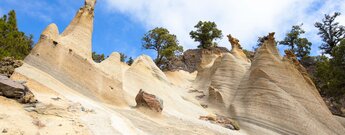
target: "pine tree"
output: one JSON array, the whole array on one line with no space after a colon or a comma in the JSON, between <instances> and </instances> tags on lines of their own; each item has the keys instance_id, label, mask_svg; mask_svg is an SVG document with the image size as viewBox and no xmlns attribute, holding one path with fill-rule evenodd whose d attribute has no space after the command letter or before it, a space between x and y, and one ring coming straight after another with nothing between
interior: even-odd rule
<instances>
[{"instance_id":1,"label":"pine tree","mask_svg":"<svg viewBox=\"0 0 345 135\"><path fill-rule=\"evenodd\" d=\"M120 53L120 60L121 62L125 62L125 61L127 57L124 53Z\"/></svg>"},{"instance_id":2,"label":"pine tree","mask_svg":"<svg viewBox=\"0 0 345 135\"><path fill-rule=\"evenodd\" d=\"M179 43L175 35L171 34L170 33L167 29L158 27L154 29L153 29L146 33L142 39L142 47L146 49L151 49L157 51L157 56L155 60L156 65L160 68L163 69L165 68L167 64L169 59L183 52L183 48Z\"/></svg>"},{"instance_id":3,"label":"pine tree","mask_svg":"<svg viewBox=\"0 0 345 135\"><path fill-rule=\"evenodd\" d=\"M105 61L105 55L103 54L97 54L96 52L92 52L92 59L97 63L99 63L103 61L104 59Z\"/></svg>"},{"instance_id":4,"label":"pine tree","mask_svg":"<svg viewBox=\"0 0 345 135\"><path fill-rule=\"evenodd\" d=\"M198 48L207 49L205 48L216 47L218 43L212 42L217 39L221 39L223 35L222 36L222 31L218 29L216 24L215 22L205 21L199 21L197 25L193 26L196 28L196 31L191 31L190 33L190 37L195 41L200 43L198 46Z\"/></svg>"},{"instance_id":5,"label":"pine tree","mask_svg":"<svg viewBox=\"0 0 345 135\"><path fill-rule=\"evenodd\" d=\"M131 66L133 64L134 60L133 61L132 57L129 57L128 61L126 63Z\"/></svg>"},{"instance_id":6,"label":"pine tree","mask_svg":"<svg viewBox=\"0 0 345 135\"><path fill-rule=\"evenodd\" d=\"M345 36L345 27L339 24L339 22L335 22L335 19L342 14L338 12L336 12L331 16L327 14L326 13L324 19L322 19L322 22L317 22L315 23L315 27L319 29L318 36L319 34L321 38L324 43L320 46L320 49L324 50L324 53L332 55L332 51L334 47L336 47Z\"/></svg>"},{"instance_id":7,"label":"pine tree","mask_svg":"<svg viewBox=\"0 0 345 135\"><path fill-rule=\"evenodd\" d=\"M4 15L0 20L0 58L6 57L8 56L13 57L17 59L24 59L30 52L32 48L33 42L33 37L32 35L28 36L25 35L25 33L18 30L17 22L16 18L16 14L14 10L11 10L8 14L8 16Z\"/></svg>"},{"instance_id":8,"label":"pine tree","mask_svg":"<svg viewBox=\"0 0 345 135\"><path fill-rule=\"evenodd\" d=\"M308 56L310 53L310 51L312 43L307 40L309 39L305 38L301 38L301 35L305 33L305 31L301 28L302 24L300 25L296 25L292 26L292 29L286 35L286 36L283 41L280 41L278 42L279 44L289 46L291 51L297 56L297 58L301 60L304 57Z\"/></svg>"}]
</instances>

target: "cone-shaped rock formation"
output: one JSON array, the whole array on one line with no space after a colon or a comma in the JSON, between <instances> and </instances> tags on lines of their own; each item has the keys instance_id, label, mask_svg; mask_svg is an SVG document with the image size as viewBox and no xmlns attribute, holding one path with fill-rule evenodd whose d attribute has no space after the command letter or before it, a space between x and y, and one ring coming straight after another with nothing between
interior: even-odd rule
<instances>
[{"instance_id":1,"label":"cone-shaped rock formation","mask_svg":"<svg viewBox=\"0 0 345 135\"><path fill-rule=\"evenodd\" d=\"M296 134L337 134L341 135L345 134L345 128L331 114L305 70L292 53L287 51L284 57L280 56L275 44L274 33L270 33L267 39L255 54L253 61L248 60L241 47L238 40L230 35L228 37L232 47L231 52L214 49L204 49L195 51L199 59L192 62L193 71L197 68L197 73L191 74L187 72L175 71L165 73L158 68L149 56L142 55L135 59L131 67L120 61L120 53L112 53L110 57L100 63L95 63L91 57L91 46L95 0L86 0L84 5L78 12L68 27L67 27L60 36L58 28L55 24L50 24L42 33L39 41L29 55L25 58L23 66L17 68L11 78L15 80L25 80L40 104L24 107L0 97L0 127L9 127L9 131L14 134L24 133L29 134L157 134ZM133 107L137 105L135 98L140 89L153 95L147 97L151 107L158 108L159 113L153 113ZM204 121L199 120L200 116L222 116L214 121L224 127ZM240 131L228 130L224 124L238 123L235 129ZM161 110L162 105L160 101L164 101L164 109ZM157 96L161 100L151 100ZM84 105L92 109L85 109ZM21 122L12 122L17 120Z\"/></svg>"}]
</instances>

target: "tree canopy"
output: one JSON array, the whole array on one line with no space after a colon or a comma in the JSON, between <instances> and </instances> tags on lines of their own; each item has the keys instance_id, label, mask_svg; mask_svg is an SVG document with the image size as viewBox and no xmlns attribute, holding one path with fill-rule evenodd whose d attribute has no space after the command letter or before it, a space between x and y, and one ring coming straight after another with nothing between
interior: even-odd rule
<instances>
[{"instance_id":1,"label":"tree canopy","mask_svg":"<svg viewBox=\"0 0 345 135\"><path fill-rule=\"evenodd\" d=\"M251 48L255 51L261 46L262 46L262 45L267 38L267 36L262 36L258 37L256 45Z\"/></svg>"},{"instance_id":2,"label":"tree canopy","mask_svg":"<svg viewBox=\"0 0 345 135\"><path fill-rule=\"evenodd\" d=\"M134 61L132 57L129 57L128 61L126 63L131 66L132 65Z\"/></svg>"},{"instance_id":3,"label":"tree canopy","mask_svg":"<svg viewBox=\"0 0 345 135\"><path fill-rule=\"evenodd\" d=\"M328 58L324 56L321 56L321 59L319 59L316 66L317 66L316 71L316 82L317 86L321 89L322 94L333 97L337 98L341 97L345 95L345 40L343 40L339 45L334 48L333 53L333 58Z\"/></svg>"},{"instance_id":4,"label":"tree canopy","mask_svg":"<svg viewBox=\"0 0 345 135\"><path fill-rule=\"evenodd\" d=\"M332 55L332 51L334 47L336 47L345 36L345 27L339 24L340 23L335 21L335 20L337 17L341 15L341 13L337 12L336 11L333 15L325 14L324 19L323 17L322 22L316 22L314 25L315 27L319 29L318 35L322 38L322 41L324 42L319 48L323 50L324 50L325 53L328 54Z\"/></svg>"},{"instance_id":5,"label":"tree canopy","mask_svg":"<svg viewBox=\"0 0 345 135\"><path fill-rule=\"evenodd\" d=\"M103 54L97 54L96 52L92 52L92 58L95 62L99 63L103 61L104 59L105 61L105 55Z\"/></svg>"},{"instance_id":6,"label":"tree canopy","mask_svg":"<svg viewBox=\"0 0 345 135\"><path fill-rule=\"evenodd\" d=\"M33 37L32 35L28 36L25 35L25 33L18 30L17 22L16 18L16 14L14 10L11 10L8 14L8 16L4 15L0 20L0 58L6 57L8 56L13 57L17 59L24 59L30 52L32 48L33 44Z\"/></svg>"},{"instance_id":7,"label":"tree canopy","mask_svg":"<svg viewBox=\"0 0 345 135\"><path fill-rule=\"evenodd\" d=\"M120 60L121 62L125 62L126 58L127 60L127 55L123 54L125 53L120 53Z\"/></svg>"},{"instance_id":8,"label":"tree canopy","mask_svg":"<svg viewBox=\"0 0 345 135\"><path fill-rule=\"evenodd\" d=\"M300 27L304 24L300 24L302 25L294 25L290 31L291 32L286 33L286 35L283 41L280 41L278 42L279 44L289 46L291 51L297 56L297 58L301 59L304 57L308 56L310 53L310 51L312 43L307 40L309 39L305 38L303 38L300 36L306 32Z\"/></svg>"},{"instance_id":9,"label":"tree canopy","mask_svg":"<svg viewBox=\"0 0 345 135\"><path fill-rule=\"evenodd\" d=\"M179 43L175 35L171 34L170 33L167 29L159 27L158 27L149 31L143 36L142 41L142 47L146 49L151 49L156 51L157 52L157 56L155 60L156 65L162 69L166 68L167 61L171 58L183 52L183 47L179 45Z\"/></svg>"},{"instance_id":10,"label":"tree canopy","mask_svg":"<svg viewBox=\"0 0 345 135\"><path fill-rule=\"evenodd\" d=\"M205 21L199 21L197 25L193 26L197 29L195 31L191 31L190 33L190 37L195 41L200 43L198 46L198 48L202 48L203 49L217 46L217 45L214 41L214 40L223 38L222 31L218 29L216 24L215 22Z\"/></svg>"}]
</instances>

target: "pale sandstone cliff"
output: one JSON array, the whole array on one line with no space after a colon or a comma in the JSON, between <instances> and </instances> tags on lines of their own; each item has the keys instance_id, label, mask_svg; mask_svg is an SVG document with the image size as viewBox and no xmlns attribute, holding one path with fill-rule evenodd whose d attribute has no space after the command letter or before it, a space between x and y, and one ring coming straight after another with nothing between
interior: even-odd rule
<instances>
[{"instance_id":1,"label":"pale sandstone cliff","mask_svg":"<svg viewBox=\"0 0 345 135\"><path fill-rule=\"evenodd\" d=\"M26 80L28 86L39 102L33 105L21 105L14 101L0 97L0 130L6 129L7 133L14 134L109 134L216 134L313 134L345 134L345 129L337 120L343 123L343 119L339 118L335 119L328 110L315 87L300 65L294 61L294 56L280 57L272 33L261 48L259 48L252 62L247 58L240 47L239 40L229 35L228 37L232 47L231 52L223 51L202 50L200 58L194 68L198 69L196 73L190 73L183 71L162 72L154 63L150 57L143 55L136 58L133 64L129 66L121 62L118 53L111 54L109 58L100 63L93 62L91 58L91 46L95 0L86 0L85 5L79 10L71 23L60 36L56 24L51 24L42 33L40 40L31 53L24 61L23 67L17 68L11 78L15 80ZM135 108L136 104L135 98L140 89L156 96L163 101L163 111L159 113L143 108ZM239 121L240 131L231 130L207 121L199 120L199 118L213 118L200 116L227 116Z\"/></svg>"},{"instance_id":2,"label":"pale sandstone cliff","mask_svg":"<svg viewBox=\"0 0 345 135\"><path fill-rule=\"evenodd\" d=\"M254 60L236 92L235 98L231 104L231 114L243 124L241 125L254 125L274 131L281 134L344 134L345 132L344 128L335 120L323 101L317 90L308 77L296 67L295 63L291 60L280 56L275 45L274 33L270 33L268 38L256 53ZM260 132L260 130L252 130L252 132ZM250 126L248 126L248 130L250 130Z\"/></svg>"},{"instance_id":3,"label":"pale sandstone cliff","mask_svg":"<svg viewBox=\"0 0 345 135\"><path fill-rule=\"evenodd\" d=\"M303 67L292 54L287 51L285 57L280 56L275 45L274 33L270 33L267 40L264 43L257 51L252 63L245 58L237 39L229 36L229 40L232 45L231 53L226 53L213 58L212 60L207 59L204 68L198 70L198 74L192 88L198 92L202 92L206 95L198 100L204 103L209 103L209 107L220 113L229 108L228 114L240 122L241 128L252 134L270 134L274 133L281 134L344 134L344 128L332 115L326 106L316 88ZM222 107L225 109L218 109Z\"/></svg>"}]
</instances>

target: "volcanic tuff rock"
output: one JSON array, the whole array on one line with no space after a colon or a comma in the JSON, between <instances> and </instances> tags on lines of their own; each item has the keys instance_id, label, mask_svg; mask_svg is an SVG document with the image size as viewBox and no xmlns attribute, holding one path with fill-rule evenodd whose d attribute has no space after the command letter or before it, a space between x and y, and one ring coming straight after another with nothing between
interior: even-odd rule
<instances>
[{"instance_id":1,"label":"volcanic tuff rock","mask_svg":"<svg viewBox=\"0 0 345 135\"><path fill-rule=\"evenodd\" d=\"M51 116L47 117L44 113L33 116L27 113L19 106L11 102L9 104L0 97L0 110L12 105L11 109L20 112L15 116L6 111L1 111L0 115L6 114L6 120L0 120L0 127L5 127L12 131L16 130L28 134L52 134L52 131L58 131L59 134L143 134L147 133L152 134L174 133L179 134L228 134L233 132L207 123L200 123L197 117L201 115L206 115L207 111L192 97L187 95L184 88L173 84L169 81L175 78L169 78L154 63L150 57L143 55L135 59L131 67L119 61L118 53L114 53L108 58L100 63L95 63L91 58L91 43L93 19L94 14L92 0L88 0L82 8L77 13L75 17L68 27L59 35L58 27L54 24L50 24L42 33L40 40L35 46L30 54L25 58L23 66L17 68L11 78L18 80L26 80L29 88L31 89L39 101L45 104L52 104L61 108L65 108L72 105L73 102L77 102L95 112L91 114L87 113L81 113L71 114L60 109L60 114L68 113L68 117ZM148 115L130 107L135 105L135 97L139 89L143 89L147 92L161 98L164 102L164 109L159 119ZM32 121L45 124L45 127L36 129ZM23 119L22 123L7 124L14 119ZM189 73L183 73L181 75L189 75ZM170 123L165 125L164 120ZM191 128L196 130L187 130ZM183 76L180 78L185 80ZM69 121L72 117L73 121Z\"/></svg>"},{"instance_id":2,"label":"volcanic tuff rock","mask_svg":"<svg viewBox=\"0 0 345 135\"><path fill-rule=\"evenodd\" d=\"M262 46L258 49L252 62L248 61L243 54L243 50L239 48L238 40L229 35L229 40L233 47L231 53L221 55L211 60L206 59L202 70L198 70L198 74L193 84L193 88L197 90L203 90L208 98L200 99L200 102L206 102L214 97L215 90L220 93L220 97L224 100L223 107L230 109L229 115L238 121L242 128L250 133L261 134L272 134L272 132L280 134L344 134L344 127L335 119L327 108L320 95L302 65L299 63L294 55L287 51L285 57L280 56L275 45L274 33L270 33ZM209 104L209 108L217 108L217 105ZM254 131L253 127L258 127Z\"/></svg>"},{"instance_id":3,"label":"volcanic tuff rock","mask_svg":"<svg viewBox=\"0 0 345 135\"><path fill-rule=\"evenodd\" d=\"M254 60L245 76L241 82L237 90L233 101L230 106L231 114L234 117L243 125L256 125L267 129L267 127L274 132L282 134L344 134L345 132L344 127L337 122L327 108L316 88L310 80L300 69L296 68L296 64L290 59L283 59L279 54L275 44L274 33L270 33L267 39L257 51ZM260 133L262 131L258 130L256 132Z\"/></svg>"},{"instance_id":4,"label":"volcanic tuff rock","mask_svg":"<svg viewBox=\"0 0 345 135\"><path fill-rule=\"evenodd\" d=\"M239 40L231 36L231 34L230 34L227 36L229 41L231 44L232 49L231 52L233 55L239 59L243 59L241 60L246 61L250 62L250 61L247 57L245 53L244 53L240 44L239 45Z\"/></svg>"},{"instance_id":5,"label":"volcanic tuff rock","mask_svg":"<svg viewBox=\"0 0 345 135\"><path fill-rule=\"evenodd\" d=\"M340 123L344 123L343 119L332 116L309 77L305 73L300 64L296 63L294 57L289 56L281 57L275 45L274 33L270 33L263 45L258 49L252 61L248 60L240 46L239 40L229 35L229 41L233 47L231 51L225 51L218 48L198 50L186 52L183 60L186 65L184 68L189 71L198 71L192 74L181 70L164 72L160 70L149 56L142 55L135 59L131 67L119 61L119 53L114 53L101 63L95 63L91 58L91 45L95 0L86 0L85 5L79 10L70 25L60 35L56 24L51 24L43 31L40 39L31 52L25 59L23 65L16 69L10 79L27 81L27 85L43 106L44 114L38 111L26 112L34 107L24 109L23 106L14 101L6 99L0 96L0 127L5 128L8 133L17 134L132 134L230 134L238 135L251 134L345 134L345 129ZM206 116L210 114L214 114L238 121L240 127L239 131L230 130L221 126L205 121L199 120L199 116ZM159 111L162 106L154 97L160 97L164 102L164 110L158 114L130 107L137 105L136 98L138 93L142 95L147 95L147 101L154 101L151 105ZM222 118L217 122L221 124L231 123ZM87 108L95 111L87 112L81 108ZM144 94L140 89L153 95Z\"/></svg>"}]
</instances>

